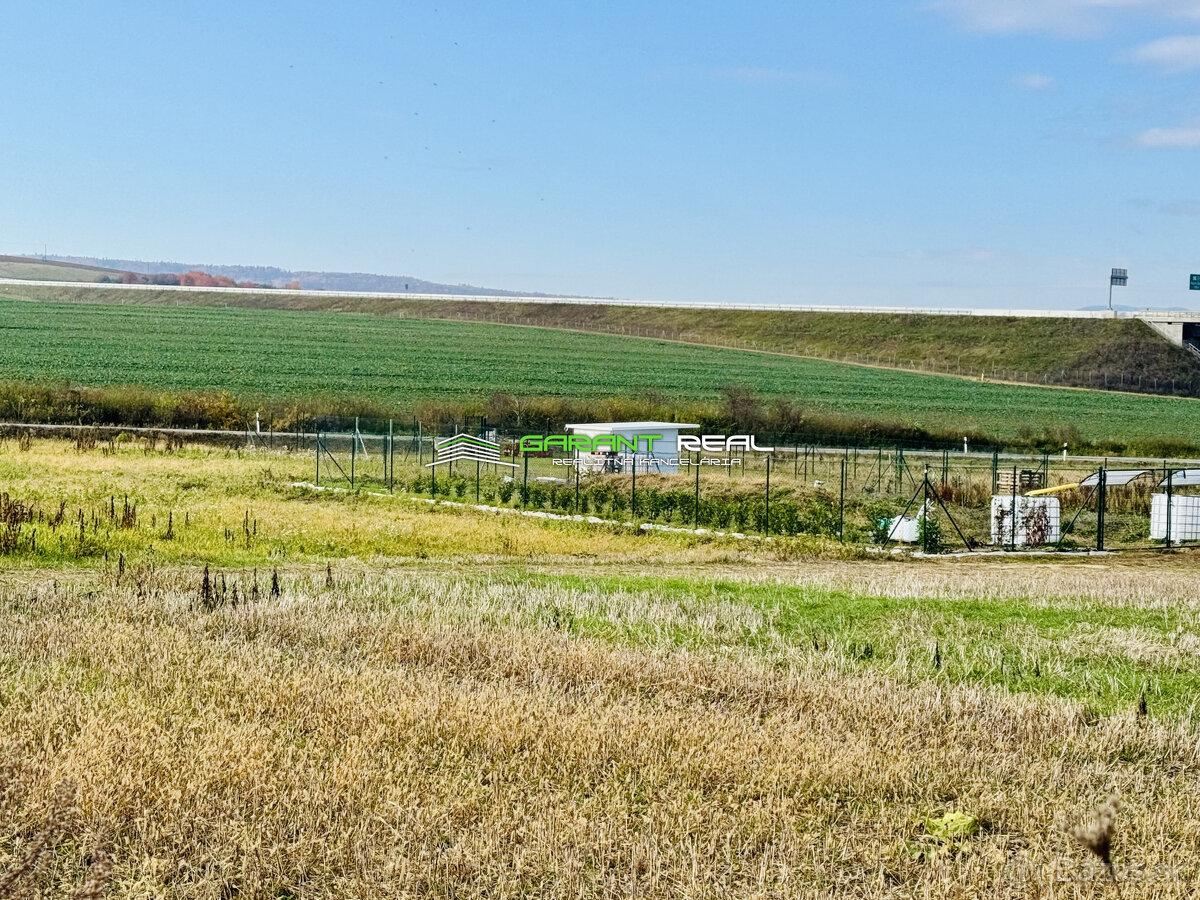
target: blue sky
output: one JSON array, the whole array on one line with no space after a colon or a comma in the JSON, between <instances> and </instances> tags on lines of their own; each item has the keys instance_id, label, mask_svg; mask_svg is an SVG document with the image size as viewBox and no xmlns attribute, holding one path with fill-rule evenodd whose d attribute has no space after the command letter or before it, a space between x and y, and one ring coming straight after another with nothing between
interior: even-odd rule
<instances>
[{"instance_id":1,"label":"blue sky","mask_svg":"<svg viewBox=\"0 0 1200 900\"><path fill-rule=\"evenodd\" d=\"M931 2L587 3L204 3L204 4L6 2L0 99L0 254L50 247L52 253L377 272L520 289L653 299L959 306L1072 307L1106 302L1109 267L1128 266L1131 283L1115 299L1131 305L1200 305L1186 281L1200 259L1200 0L935 0Z\"/></svg>"}]
</instances>

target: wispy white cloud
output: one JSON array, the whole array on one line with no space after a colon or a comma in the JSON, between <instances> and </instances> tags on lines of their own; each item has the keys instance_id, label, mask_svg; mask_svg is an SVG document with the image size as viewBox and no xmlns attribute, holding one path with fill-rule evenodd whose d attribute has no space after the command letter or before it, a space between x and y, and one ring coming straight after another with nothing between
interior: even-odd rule
<instances>
[{"instance_id":1,"label":"wispy white cloud","mask_svg":"<svg viewBox=\"0 0 1200 900\"><path fill-rule=\"evenodd\" d=\"M1013 84L1022 90L1034 92L1050 90L1056 86L1056 80L1051 76L1039 73L1026 73L1013 78Z\"/></svg>"},{"instance_id":2,"label":"wispy white cloud","mask_svg":"<svg viewBox=\"0 0 1200 900\"><path fill-rule=\"evenodd\" d=\"M1125 58L1133 62L1149 65L1167 72L1182 72L1200 67L1200 35L1179 35L1162 38L1140 45L1128 53Z\"/></svg>"},{"instance_id":3,"label":"wispy white cloud","mask_svg":"<svg viewBox=\"0 0 1200 900\"><path fill-rule=\"evenodd\" d=\"M967 29L985 32L1041 32L1073 37L1084 37L1100 33L1120 18L1161 19L1200 19L1200 0L930 0L929 7L949 15Z\"/></svg>"},{"instance_id":4,"label":"wispy white cloud","mask_svg":"<svg viewBox=\"0 0 1200 900\"><path fill-rule=\"evenodd\" d=\"M1143 131L1132 140L1135 146L1150 149L1177 149L1200 148L1200 120L1196 120L1182 126L1153 128Z\"/></svg>"}]
</instances>

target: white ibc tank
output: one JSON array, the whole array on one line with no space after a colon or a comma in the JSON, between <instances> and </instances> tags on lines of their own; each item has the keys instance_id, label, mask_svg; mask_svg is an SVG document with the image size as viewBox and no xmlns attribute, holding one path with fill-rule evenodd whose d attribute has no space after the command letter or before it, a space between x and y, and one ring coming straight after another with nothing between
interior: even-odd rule
<instances>
[{"instance_id":1,"label":"white ibc tank","mask_svg":"<svg viewBox=\"0 0 1200 900\"><path fill-rule=\"evenodd\" d=\"M1046 496L1018 496L1016 498L1016 545L1021 546L1033 546L1057 542L1060 537L1060 505L1058 497ZM995 545L1008 545L1012 543L1013 505L1013 495L993 495L991 507L991 542Z\"/></svg>"},{"instance_id":2,"label":"white ibc tank","mask_svg":"<svg viewBox=\"0 0 1200 900\"><path fill-rule=\"evenodd\" d=\"M1200 540L1200 496L1183 496L1176 494L1171 497L1171 530L1170 537L1172 541ZM1152 494L1150 533L1151 539L1164 540L1167 536L1167 497L1165 493Z\"/></svg>"}]
</instances>

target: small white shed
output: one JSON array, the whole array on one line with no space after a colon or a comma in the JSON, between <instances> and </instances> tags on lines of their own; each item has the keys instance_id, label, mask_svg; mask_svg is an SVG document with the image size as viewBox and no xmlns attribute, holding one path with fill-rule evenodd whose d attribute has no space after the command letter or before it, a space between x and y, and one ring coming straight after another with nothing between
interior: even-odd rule
<instances>
[{"instance_id":1,"label":"small white shed","mask_svg":"<svg viewBox=\"0 0 1200 900\"><path fill-rule=\"evenodd\" d=\"M698 424L652 421L581 423L566 425L566 430L572 434L594 438L606 436L623 439L613 442L614 449L595 448L593 452L576 451L576 464L585 471L628 471L635 465L639 473L675 474L678 470L678 436L680 431L699 428ZM651 436L656 438L651 442L644 439Z\"/></svg>"}]
</instances>

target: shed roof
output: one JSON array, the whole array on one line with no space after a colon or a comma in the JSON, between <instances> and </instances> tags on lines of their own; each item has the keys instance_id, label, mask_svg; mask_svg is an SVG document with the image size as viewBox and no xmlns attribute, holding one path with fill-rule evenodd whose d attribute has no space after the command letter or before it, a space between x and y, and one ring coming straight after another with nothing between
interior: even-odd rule
<instances>
[{"instance_id":1,"label":"shed roof","mask_svg":"<svg viewBox=\"0 0 1200 900\"><path fill-rule=\"evenodd\" d=\"M1147 476L1154 476L1157 472L1152 469L1107 469L1105 473L1105 482L1107 487L1122 486L1126 485L1140 477ZM1080 487L1093 487L1099 484L1099 472L1090 475L1080 481Z\"/></svg>"},{"instance_id":2,"label":"shed roof","mask_svg":"<svg viewBox=\"0 0 1200 900\"><path fill-rule=\"evenodd\" d=\"M1200 485L1200 469L1182 469L1171 471L1170 480L1172 487ZM1164 477L1159 486L1164 486L1168 483L1168 478Z\"/></svg>"},{"instance_id":3,"label":"shed roof","mask_svg":"<svg viewBox=\"0 0 1200 900\"><path fill-rule=\"evenodd\" d=\"M688 423L653 421L633 421L631 422L584 423L566 424L566 430L637 431L681 430L699 428L698 424Z\"/></svg>"}]
</instances>

